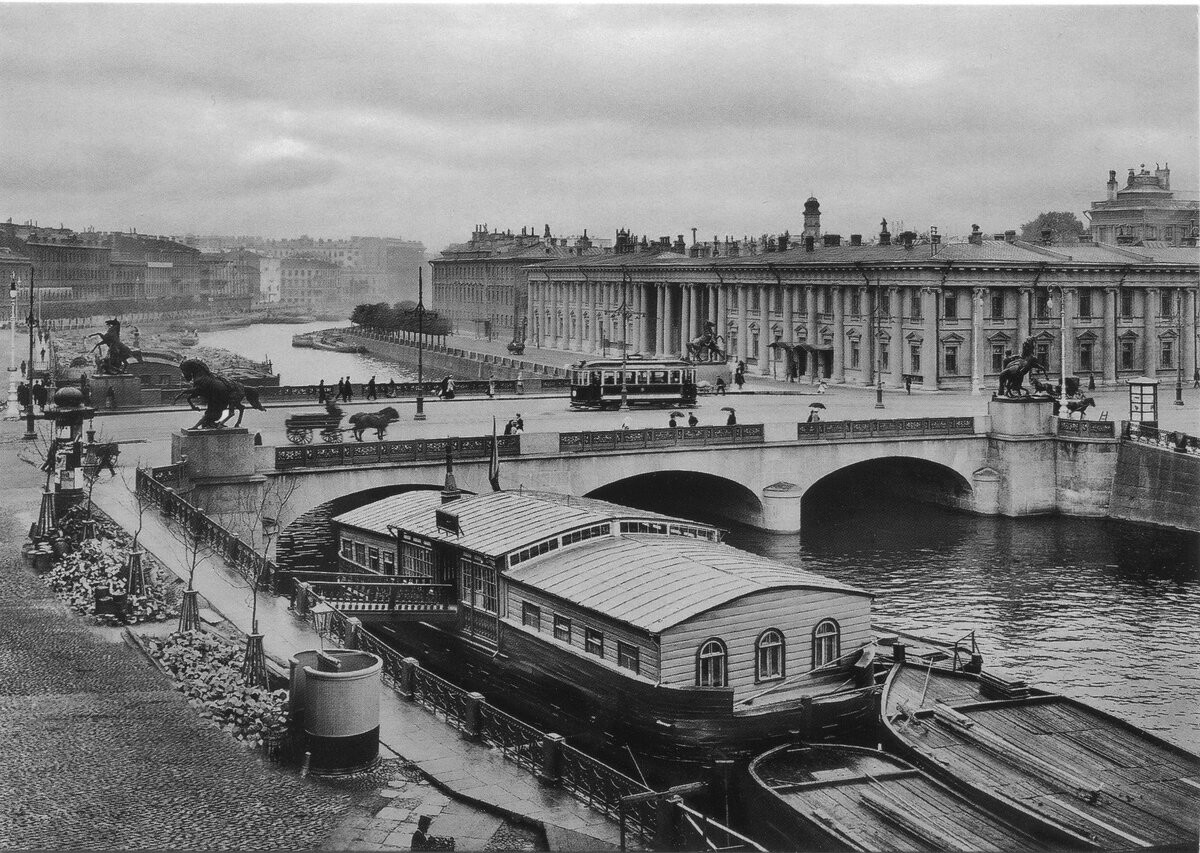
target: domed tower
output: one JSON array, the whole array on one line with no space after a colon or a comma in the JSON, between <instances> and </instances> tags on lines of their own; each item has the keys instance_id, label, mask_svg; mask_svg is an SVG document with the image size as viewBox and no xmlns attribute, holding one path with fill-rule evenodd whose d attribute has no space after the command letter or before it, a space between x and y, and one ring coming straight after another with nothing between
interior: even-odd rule
<instances>
[{"instance_id":1,"label":"domed tower","mask_svg":"<svg viewBox=\"0 0 1200 853\"><path fill-rule=\"evenodd\" d=\"M820 212L818 200L814 197L810 196L804 204L804 227L801 237L812 237L815 241L820 239Z\"/></svg>"}]
</instances>

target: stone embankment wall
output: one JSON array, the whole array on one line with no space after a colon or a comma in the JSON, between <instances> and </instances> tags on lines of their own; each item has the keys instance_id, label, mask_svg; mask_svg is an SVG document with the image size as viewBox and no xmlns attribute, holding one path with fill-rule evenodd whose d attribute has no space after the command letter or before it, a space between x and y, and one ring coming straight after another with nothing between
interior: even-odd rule
<instances>
[{"instance_id":1,"label":"stone embankment wall","mask_svg":"<svg viewBox=\"0 0 1200 853\"><path fill-rule=\"evenodd\" d=\"M515 379L520 371L526 380L542 376L555 377L565 376L565 370L514 357L471 352L459 348L426 345L422 357L426 380L442 374L450 374L458 378L478 378ZM373 354L415 368L418 357L417 345L405 342L394 342L376 339L366 335L355 335L352 339L366 347Z\"/></svg>"},{"instance_id":2,"label":"stone embankment wall","mask_svg":"<svg viewBox=\"0 0 1200 853\"><path fill-rule=\"evenodd\" d=\"M1130 442L1122 442L1118 450L1116 470L1108 516L1124 520L1175 527L1200 533L1200 457L1171 451L1167 449Z\"/></svg>"},{"instance_id":3,"label":"stone embankment wall","mask_svg":"<svg viewBox=\"0 0 1200 853\"><path fill-rule=\"evenodd\" d=\"M1059 512L1067 516L1103 517L1109 514L1115 472L1120 444L1119 440L1077 440L1060 436L1055 444L1055 503Z\"/></svg>"}]
</instances>

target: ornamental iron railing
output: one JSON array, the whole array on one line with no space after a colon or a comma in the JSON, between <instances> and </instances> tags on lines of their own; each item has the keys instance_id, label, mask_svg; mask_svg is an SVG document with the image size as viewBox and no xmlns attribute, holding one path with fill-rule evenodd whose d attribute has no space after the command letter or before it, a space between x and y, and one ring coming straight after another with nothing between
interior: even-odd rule
<instances>
[{"instance_id":1,"label":"ornamental iron railing","mask_svg":"<svg viewBox=\"0 0 1200 853\"><path fill-rule=\"evenodd\" d=\"M559 433L559 453L577 452L586 453L630 451L676 447L703 447L720 445L761 444L765 439L764 424L748 424L728 426L707 426L575 432Z\"/></svg>"},{"instance_id":2,"label":"ornamental iron railing","mask_svg":"<svg viewBox=\"0 0 1200 853\"><path fill-rule=\"evenodd\" d=\"M875 419L865 420L821 421L797 424L797 440L802 441L825 441L957 435L973 435L976 431L973 417L936 417L930 418Z\"/></svg>"},{"instance_id":3,"label":"ornamental iron railing","mask_svg":"<svg viewBox=\"0 0 1200 853\"><path fill-rule=\"evenodd\" d=\"M341 444L307 445L275 448L275 469L282 470L304 467L334 467L407 462L436 461L445 460L448 447L456 460L489 458L492 451L493 436L455 437ZM508 457L520 455L520 435L515 435L495 436L498 455Z\"/></svg>"},{"instance_id":4,"label":"ornamental iron railing","mask_svg":"<svg viewBox=\"0 0 1200 853\"><path fill-rule=\"evenodd\" d=\"M1099 438L1116 439L1116 423L1112 421L1094 421L1060 418L1057 422L1057 435L1067 437L1086 439L1091 438Z\"/></svg>"},{"instance_id":5,"label":"ornamental iron railing","mask_svg":"<svg viewBox=\"0 0 1200 853\"><path fill-rule=\"evenodd\" d=\"M1200 438L1178 431L1166 430L1136 422L1125 421L1123 425L1121 436L1124 440L1161 448L1167 450L1194 455L1200 455Z\"/></svg>"}]
</instances>

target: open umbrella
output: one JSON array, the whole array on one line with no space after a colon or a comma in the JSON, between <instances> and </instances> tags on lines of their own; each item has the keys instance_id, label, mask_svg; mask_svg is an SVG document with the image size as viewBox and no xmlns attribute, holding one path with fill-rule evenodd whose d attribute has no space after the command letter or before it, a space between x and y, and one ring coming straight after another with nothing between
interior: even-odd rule
<instances>
[{"instance_id":1,"label":"open umbrella","mask_svg":"<svg viewBox=\"0 0 1200 853\"><path fill-rule=\"evenodd\" d=\"M681 412L672 411L670 416L673 417L681 417L679 418L686 416Z\"/></svg>"},{"instance_id":2,"label":"open umbrella","mask_svg":"<svg viewBox=\"0 0 1200 853\"><path fill-rule=\"evenodd\" d=\"M809 408L824 409L828 408L822 403L818 402L814 402L809 404Z\"/></svg>"},{"instance_id":3,"label":"open umbrella","mask_svg":"<svg viewBox=\"0 0 1200 853\"><path fill-rule=\"evenodd\" d=\"M721 411L735 412L735 411L734 407L725 406L727 407L721 407Z\"/></svg>"}]
</instances>

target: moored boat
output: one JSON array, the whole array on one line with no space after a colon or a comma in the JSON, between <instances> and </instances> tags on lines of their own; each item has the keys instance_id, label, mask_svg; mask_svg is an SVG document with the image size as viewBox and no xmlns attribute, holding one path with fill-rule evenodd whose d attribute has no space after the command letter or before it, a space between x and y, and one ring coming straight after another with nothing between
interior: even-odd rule
<instances>
[{"instance_id":1,"label":"moored boat","mask_svg":"<svg viewBox=\"0 0 1200 853\"><path fill-rule=\"evenodd\" d=\"M1200 842L1200 757L1117 718L1070 698L990 675L955 672L929 664L898 663L888 677L882 699L883 728L889 745L898 753L992 811L1025 824L1044 838L1093 849L1165 848L1195 850Z\"/></svg>"},{"instance_id":2,"label":"moored boat","mask_svg":"<svg viewBox=\"0 0 1200 853\"><path fill-rule=\"evenodd\" d=\"M754 785L747 795L750 822L772 849L860 851L1024 851L1046 847L1020 828L1003 821L905 761L876 749L827 744L823 745L783 745L753 759L748 771Z\"/></svg>"}]
</instances>

